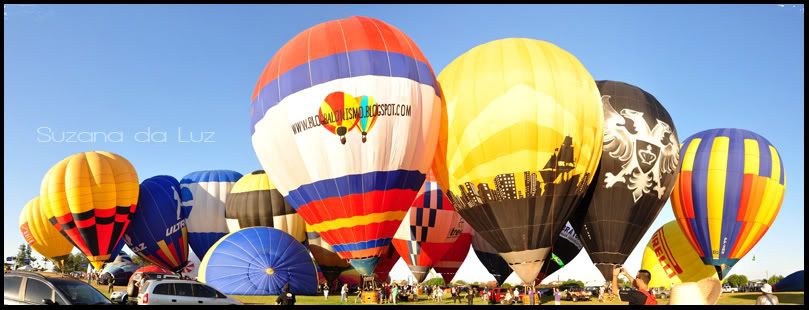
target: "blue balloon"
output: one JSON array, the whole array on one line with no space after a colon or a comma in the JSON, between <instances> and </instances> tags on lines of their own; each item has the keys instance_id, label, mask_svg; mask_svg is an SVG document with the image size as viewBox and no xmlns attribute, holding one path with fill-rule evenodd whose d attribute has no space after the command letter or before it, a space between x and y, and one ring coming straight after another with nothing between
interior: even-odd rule
<instances>
[{"instance_id":1,"label":"blue balloon","mask_svg":"<svg viewBox=\"0 0 809 310\"><path fill-rule=\"evenodd\" d=\"M266 227L251 227L236 231L219 240L209 251L203 259L199 270L198 279L226 294L245 295L278 295L285 284L289 283L291 293L302 295L316 295L318 282L316 266L306 247L289 234L277 229Z\"/></svg>"},{"instance_id":2,"label":"blue balloon","mask_svg":"<svg viewBox=\"0 0 809 310\"><path fill-rule=\"evenodd\" d=\"M118 257L125 256L131 260L128 255L124 252L122 250L125 243L123 239L121 239L116 245L113 251L109 252L111 253L110 258L105 262L109 263L115 261Z\"/></svg>"},{"instance_id":3,"label":"blue balloon","mask_svg":"<svg viewBox=\"0 0 809 310\"><path fill-rule=\"evenodd\" d=\"M211 170L207 171L199 171L188 174L180 180L181 197L184 207L183 213L187 215L188 241L195 254L199 257L204 257L210 247L228 232L225 216L225 201L233 185L243 176L239 172L228 170Z\"/></svg>"},{"instance_id":4,"label":"blue balloon","mask_svg":"<svg viewBox=\"0 0 809 310\"><path fill-rule=\"evenodd\" d=\"M793 273L784 278L778 282L773 286L773 291L781 292L798 291L804 291L804 270L800 270Z\"/></svg>"},{"instance_id":5,"label":"blue balloon","mask_svg":"<svg viewBox=\"0 0 809 310\"><path fill-rule=\"evenodd\" d=\"M137 208L123 239L132 251L147 261L151 263L175 272L180 271L188 262L188 234L186 226L186 218L181 208L180 183L172 176L159 175L145 180L141 183Z\"/></svg>"}]
</instances>

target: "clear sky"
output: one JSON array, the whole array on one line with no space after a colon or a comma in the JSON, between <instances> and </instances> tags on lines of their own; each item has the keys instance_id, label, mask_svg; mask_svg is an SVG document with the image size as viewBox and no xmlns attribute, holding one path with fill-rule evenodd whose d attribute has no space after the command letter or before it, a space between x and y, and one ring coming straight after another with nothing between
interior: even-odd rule
<instances>
[{"instance_id":1,"label":"clear sky","mask_svg":"<svg viewBox=\"0 0 809 310\"><path fill-rule=\"evenodd\" d=\"M249 100L258 76L275 51L296 34L320 22L359 14L381 19L404 31L418 44L436 72L470 48L489 41L509 37L526 37L550 41L578 57L595 79L619 80L638 86L655 95L670 112L681 140L701 130L720 127L744 128L761 134L777 147L785 166L787 185L783 206L770 231L732 271L756 278L774 274L786 275L804 267L804 5L765 5L289 5L4 5L4 256L13 256L22 240L18 227L18 215L25 202L38 195L41 178L50 166L72 153L91 150L108 150L130 159L142 180L161 173L180 177L195 170L230 169L246 173L260 168L250 141ZM584 252L558 274L560 279L573 278L596 282L601 277ZM667 204L625 265L638 269L643 248L653 231L674 217ZM461 269L459 279L470 281L492 279L472 254ZM137 142L135 133L146 130L166 132L166 141ZM95 132L95 142L57 142L77 131ZM199 138L205 132L215 132L211 143L181 142ZM409 274L401 260L392 275L402 280Z\"/></svg>"}]
</instances>

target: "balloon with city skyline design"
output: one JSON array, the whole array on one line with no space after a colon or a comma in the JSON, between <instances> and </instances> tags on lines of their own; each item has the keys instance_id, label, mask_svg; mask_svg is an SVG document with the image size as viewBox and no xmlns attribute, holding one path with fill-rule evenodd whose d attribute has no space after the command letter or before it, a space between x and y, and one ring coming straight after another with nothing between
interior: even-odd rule
<instances>
[{"instance_id":1,"label":"balloon with city skyline design","mask_svg":"<svg viewBox=\"0 0 809 310\"><path fill-rule=\"evenodd\" d=\"M437 172L439 181L446 179L450 198L455 208L480 236L488 242L519 276L524 283L532 283L537 277L553 244L583 197L599 162L603 135L603 116L598 88L588 71L572 54L548 42L524 38L509 38L489 42L473 48L451 62L439 75L447 109L446 170Z\"/></svg>"}]
</instances>

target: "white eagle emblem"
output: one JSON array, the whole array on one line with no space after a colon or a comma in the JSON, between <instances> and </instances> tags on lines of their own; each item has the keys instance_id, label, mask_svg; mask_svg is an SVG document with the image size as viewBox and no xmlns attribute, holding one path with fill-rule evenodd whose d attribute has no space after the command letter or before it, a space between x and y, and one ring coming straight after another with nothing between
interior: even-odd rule
<instances>
[{"instance_id":1,"label":"white eagle emblem","mask_svg":"<svg viewBox=\"0 0 809 310\"><path fill-rule=\"evenodd\" d=\"M602 100L605 116L604 144L603 149L611 157L622 161L621 169L616 175L606 171L604 182L607 188L611 188L614 184L620 182L626 184L628 189L632 191L634 201L637 202L643 194L649 193L652 188L657 192L658 198L662 198L665 193L666 188L661 185L661 175L677 172L679 161L679 145L676 134L672 132L670 125L658 119L655 125L651 130L643 117L643 113L630 109L622 109L620 113L615 111L609 101L610 95L603 95ZM634 134L626 126L626 119L632 120ZM630 174L629 183L624 177ZM667 140L665 134L669 134Z\"/></svg>"}]
</instances>

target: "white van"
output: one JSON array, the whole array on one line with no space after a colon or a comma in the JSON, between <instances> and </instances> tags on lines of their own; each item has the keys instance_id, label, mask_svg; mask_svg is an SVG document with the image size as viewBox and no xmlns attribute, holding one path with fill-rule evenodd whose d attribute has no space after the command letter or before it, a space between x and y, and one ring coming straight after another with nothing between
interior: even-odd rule
<instances>
[{"instance_id":1,"label":"white van","mask_svg":"<svg viewBox=\"0 0 809 310\"><path fill-rule=\"evenodd\" d=\"M137 297L138 305L241 305L241 302L225 295L213 288L202 283L193 280L171 279L157 279L153 280L147 280L145 284L146 288L140 291Z\"/></svg>"}]
</instances>

